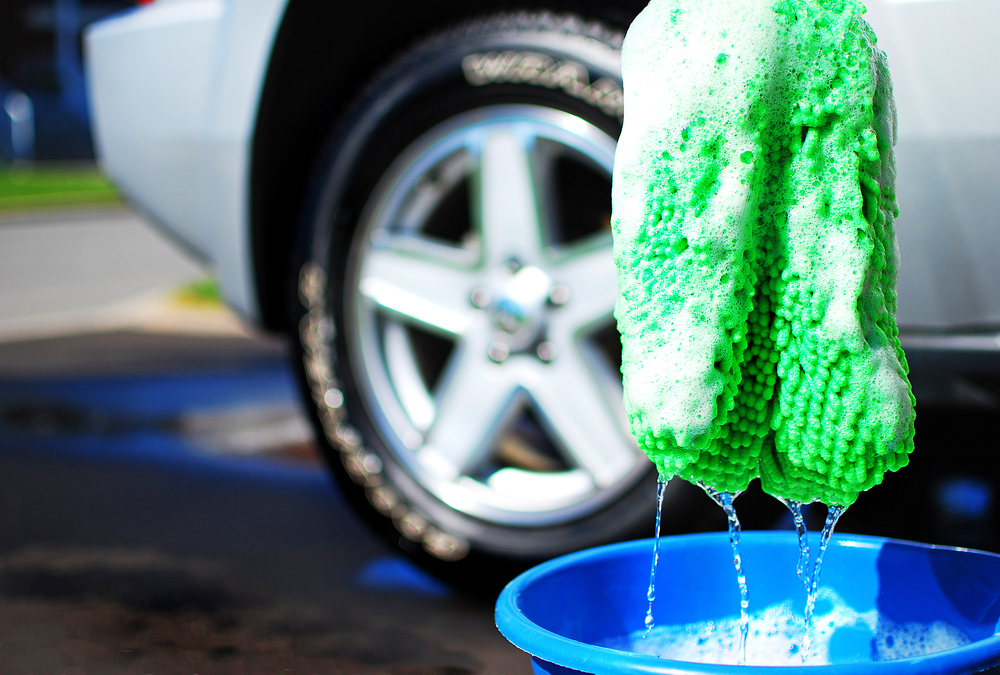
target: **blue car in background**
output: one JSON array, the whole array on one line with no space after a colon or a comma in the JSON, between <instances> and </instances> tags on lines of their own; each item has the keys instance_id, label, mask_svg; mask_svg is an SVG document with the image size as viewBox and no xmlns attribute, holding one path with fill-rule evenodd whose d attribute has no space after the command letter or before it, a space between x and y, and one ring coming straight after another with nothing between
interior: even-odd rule
<instances>
[{"instance_id":1,"label":"blue car in background","mask_svg":"<svg viewBox=\"0 0 1000 675\"><path fill-rule=\"evenodd\" d=\"M249 322L292 339L304 400L333 472L360 513L391 541L430 569L454 581L506 576L539 560L600 543L648 534L653 524L655 472L631 438L621 400L620 348L612 314L617 292L610 240L610 175L623 113L619 47L625 30L643 1L407 2L326 3L313 0L157 0L90 26L85 42L95 139L101 164L132 201L204 260L220 281L226 300ZM1000 84L991 69L1000 58L1000 6L990 0L871 1L868 15L893 68L899 113L898 184L902 214L896 224L904 266L899 281L899 318L920 403L995 403L988 381L1000 363L1000 195ZM688 517L684 488L672 484L666 499L666 519Z\"/></svg>"}]
</instances>

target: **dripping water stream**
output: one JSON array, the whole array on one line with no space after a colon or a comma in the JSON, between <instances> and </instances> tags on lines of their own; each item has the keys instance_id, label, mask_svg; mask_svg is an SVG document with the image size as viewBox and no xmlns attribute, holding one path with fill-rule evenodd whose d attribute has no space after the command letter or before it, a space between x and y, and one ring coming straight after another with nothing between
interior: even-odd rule
<instances>
[{"instance_id":1,"label":"dripping water stream","mask_svg":"<svg viewBox=\"0 0 1000 675\"><path fill-rule=\"evenodd\" d=\"M741 527L732 502L740 493L720 492L702 483L698 483L710 498L723 508L728 520L730 542L732 547L735 567L740 591L740 643L737 654L738 658L737 662L740 666L746 662L746 648L749 629L749 598L745 575L742 568L742 560L740 552L740 545Z\"/></svg>"},{"instance_id":2,"label":"dripping water stream","mask_svg":"<svg viewBox=\"0 0 1000 675\"><path fill-rule=\"evenodd\" d=\"M806 589L806 602L804 616L804 631L801 654L803 664L812 654L812 620L818 595L823 560L837 522L847 508L842 506L830 506L820 540L820 545L810 570L810 552L802 502L778 498L791 512L798 540L799 554L795 571ZM720 506L727 516L729 535L740 594L740 642L736 653L738 666L746 663L749 622L749 595L740 551L741 525L735 511L733 502L740 492L721 492L700 482L698 484L714 502ZM663 503L667 481L660 478L657 485L657 508L654 546L647 597L648 603L643 638L649 638L655 626L653 611L656 575L659 559L660 533ZM799 651L798 647L793 645L792 654Z\"/></svg>"},{"instance_id":3,"label":"dripping water stream","mask_svg":"<svg viewBox=\"0 0 1000 675\"><path fill-rule=\"evenodd\" d=\"M803 583L808 596L810 589L810 581L807 573L807 569L809 558L809 546L807 536L807 530L804 518L802 512L802 502L795 500L789 500L779 497L775 497L788 508L793 517L793 521L798 539L799 552L799 556L796 567L796 571L797 575Z\"/></svg>"},{"instance_id":4,"label":"dripping water stream","mask_svg":"<svg viewBox=\"0 0 1000 675\"><path fill-rule=\"evenodd\" d=\"M799 545L799 556L796 568L797 574L804 584L806 591L806 602L804 614L804 627L802 658L804 663L812 652L811 628L812 618L818 594L823 559L837 521L847 508L842 506L828 506L828 515L821 536L820 547L813 565L811 574L807 573L809 558L809 549L806 526L802 512L802 502L776 497L791 511Z\"/></svg>"},{"instance_id":5,"label":"dripping water stream","mask_svg":"<svg viewBox=\"0 0 1000 675\"><path fill-rule=\"evenodd\" d=\"M648 637L654 626L653 611L653 603L655 599L655 577L658 565L660 532L663 501L666 487L668 481L662 478L658 478L657 487L657 506L654 541L654 551L651 566L649 587L647 592L648 606L645 622L645 632L644 637Z\"/></svg>"},{"instance_id":6,"label":"dripping water stream","mask_svg":"<svg viewBox=\"0 0 1000 675\"><path fill-rule=\"evenodd\" d=\"M805 633L803 649L803 660L809 655L812 649L811 642L811 630L812 616L818 595L821 570L824 556L829 545L832 534L839 517L844 513L847 507L830 505L828 509L828 513L821 536L819 549L814 563L810 581L808 585L805 612Z\"/></svg>"}]
</instances>

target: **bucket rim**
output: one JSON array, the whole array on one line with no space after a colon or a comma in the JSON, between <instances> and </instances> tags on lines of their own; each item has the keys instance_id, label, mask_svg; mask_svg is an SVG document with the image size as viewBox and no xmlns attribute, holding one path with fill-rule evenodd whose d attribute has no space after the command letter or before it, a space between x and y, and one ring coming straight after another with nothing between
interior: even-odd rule
<instances>
[{"instance_id":1,"label":"bucket rim","mask_svg":"<svg viewBox=\"0 0 1000 675\"><path fill-rule=\"evenodd\" d=\"M658 675L680 675L698 673L709 675L804 675L822 670L822 675L908 675L931 660L935 662L934 671L956 675L975 672L1000 663L1000 632L967 645L923 656L892 660L810 666L766 666L709 664L666 659L653 655L633 653L581 642L560 635L535 624L524 615L520 602L522 592L538 581L558 571L591 560L632 554L641 549L651 549L654 540L650 538L610 544L565 555L538 565L524 572L507 584L496 602L495 622L502 635L515 646L537 659L592 675L621 675L625 673L646 673ZM946 546L866 535L833 534L830 547L878 549L888 543L930 549L958 551L998 558L998 554L969 548ZM665 542L681 545L723 539L728 545L728 532L711 532L660 537L661 553ZM741 539L758 543L776 542L795 537L795 533L788 531L744 531Z\"/></svg>"}]
</instances>

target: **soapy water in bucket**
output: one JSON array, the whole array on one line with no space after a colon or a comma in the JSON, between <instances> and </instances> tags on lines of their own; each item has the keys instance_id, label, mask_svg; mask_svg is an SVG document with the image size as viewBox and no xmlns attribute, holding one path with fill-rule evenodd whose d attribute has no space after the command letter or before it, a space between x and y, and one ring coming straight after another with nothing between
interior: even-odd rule
<instances>
[{"instance_id":1,"label":"soapy water in bucket","mask_svg":"<svg viewBox=\"0 0 1000 675\"><path fill-rule=\"evenodd\" d=\"M698 484L726 513L741 597L739 617L690 624L655 626L653 616L655 577L658 561L660 513L666 480L658 483L656 533L648 596L649 603L644 630L605 641L603 646L687 662L740 665L826 665L835 663L879 661L927 655L968 644L971 640L962 630L946 622L897 624L874 610L864 613L854 611L832 589L819 586L822 562L836 524L846 507L831 506L822 532L820 547L809 575L809 549L800 503L781 499L793 514L800 550L796 571L806 589L806 607L803 613L794 612L791 601L773 605L752 614L748 612L748 585L742 570L740 550L740 526L733 504L734 495L717 491L703 484Z\"/></svg>"},{"instance_id":2,"label":"soapy water in bucket","mask_svg":"<svg viewBox=\"0 0 1000 675\"><path fill-rule=\"evenodd\" d=\"M839 663L881 661L926 655L962 646L972 641L961 629L942 621L931 623L895 623L874 610L862 613L853 610L828 586L819 589L808 636L809 652L803 659L803 643L807 632L803 613L794 609L791 601L769 606L750 615L744 664L762 666L825 665ZM654 655L679 661L734 665L738 663L741 626L739 615L716 620L680 625L657 625L649 631L641 630L603 642L602 646L621 650Z\"/></svg>"}]
</instances>

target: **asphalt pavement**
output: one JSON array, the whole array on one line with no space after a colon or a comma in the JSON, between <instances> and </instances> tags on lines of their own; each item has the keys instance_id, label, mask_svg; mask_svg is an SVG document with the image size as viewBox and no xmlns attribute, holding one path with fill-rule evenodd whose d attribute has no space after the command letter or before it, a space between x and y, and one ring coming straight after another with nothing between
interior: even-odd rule
<instances>
[{"instance_id":1,"label":"asphalt pavement","mask_svg":"<svg viewBox=\"0 0 1000 675\"><path fill-rule=\"evenodd\" d=\"M531 672L528 658L501 638L493 623L491 604L469 600L422 572L370 534L349 509L324 469L298 405L285 345L277 338L252 335L218 309L197 320L162 302L170 288L205 274L129 212L61 214L0 221L0 479L0 674L72 673L388 673L392 675L518 674ZM50 286L43 294L23 274ZM32 301L11 297L25 289ZM19 272L5 267L15 257Z\"/></svg>"},{"instance_id":2,"label":"asphalt pavement","mask_svg":"<svg viewBox=\"0 0 1000 675\"><path fill-rule=\"evenodd\" d=\"M162 295L188 282L205 277L205 270L135 212L119 207L1 215L0 220L0 342L44 336L105 330L142 321Z\"/></svg>"}]
</instances>

